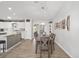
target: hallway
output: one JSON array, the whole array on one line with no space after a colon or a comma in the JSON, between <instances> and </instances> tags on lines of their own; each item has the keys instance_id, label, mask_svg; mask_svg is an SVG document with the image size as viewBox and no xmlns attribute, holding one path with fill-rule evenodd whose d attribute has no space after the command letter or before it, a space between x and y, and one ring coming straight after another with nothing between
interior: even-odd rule
<instances>
[{"instance_id":1,"label":"hallway","mask_svg":"<svg viewBox=\"0 0 79 59\"><path fill-rule=\"evenodd\" d=\"M27 40L22 40L20 45L17 46L8 52L0 55L1 58L39 58L40 56L38 51L38 54L35 54L34 52L34 48L33 50L34 46L33 41ZM51 58L69 58L69 57L63 50L62 51L60 47L59 49L59 46L55 44L55 50L51 56ZM47 52L45 52L42 54L45 59L47 56Z\"/></svg>"}]
</instances>

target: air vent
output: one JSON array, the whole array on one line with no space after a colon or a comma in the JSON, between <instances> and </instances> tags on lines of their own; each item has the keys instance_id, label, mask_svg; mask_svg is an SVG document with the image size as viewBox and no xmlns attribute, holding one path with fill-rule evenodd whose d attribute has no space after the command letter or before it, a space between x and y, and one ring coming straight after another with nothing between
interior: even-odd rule
<instances>
[{"instance_id":1,"label":"air vent","mask_svg":"<svg viewBox=\"0 0 79 59\"><path fill-rule=\"evenodd\" d=\"M30 22L30 19L27 19L26 22Z\"/></svg>"}]
</instances>

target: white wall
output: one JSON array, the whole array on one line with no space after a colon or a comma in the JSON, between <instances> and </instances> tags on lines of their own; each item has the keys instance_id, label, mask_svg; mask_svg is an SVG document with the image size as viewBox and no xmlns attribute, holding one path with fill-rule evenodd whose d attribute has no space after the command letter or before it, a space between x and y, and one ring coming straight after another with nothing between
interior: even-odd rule
<instances>
[{"instance_id":1,"label":"white wall","mask_svg":"<svg viewBox=\"0 0 79 59\"><path fill-rule=\"evenodd\" d=\"M66 2L66 4L65 2L61 11L60 9L60 13L59 11L58 16L57 14L54 20L54 23L58 21L62 20L68 16L69 14L71 18L70 25L70 31L65 30L61 29L62 30L57 29L53 31L56 33L56 42L64 48L64 49L70 56L75 57L79 57L79 45L78 47L79 43L79 7L78 9L79 5L79 2Z\"/></svg>"}]
</instances>

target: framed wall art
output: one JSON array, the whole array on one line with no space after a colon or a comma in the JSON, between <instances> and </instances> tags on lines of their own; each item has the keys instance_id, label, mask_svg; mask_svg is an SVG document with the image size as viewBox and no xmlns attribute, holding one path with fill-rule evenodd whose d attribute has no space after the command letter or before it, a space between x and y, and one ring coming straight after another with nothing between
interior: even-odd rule
<instances>
[{"instance_id":1,"label":"framed wall art","mask_svg":"<svg viewBox=\"0 0 79 59\"><path fill-rule=\"evenodd\" d=\"M66 19L62 20L62 29L65 29L65 20Z\"/></svg>"},{"instance_id":2,"label":"framed wall art","mask_svg":"<svg viewBox=\"0 0 79 59\"><path fill-rule=\"evenodd\" d=\"M66 27L66 19L60 21L55 23L55 29L59 29L57 28L61 29L65 29Z\"/></svg>"},{"instance_id":3,"label":"framed wall art","mask_svg":"<svg viewBox=\"0 0 79 59\"><path fill-rule=\"evenodd\" d=\"M67 29L69 32L70 28L70 16L67 16Z\"/></svg>"}]
</instances>

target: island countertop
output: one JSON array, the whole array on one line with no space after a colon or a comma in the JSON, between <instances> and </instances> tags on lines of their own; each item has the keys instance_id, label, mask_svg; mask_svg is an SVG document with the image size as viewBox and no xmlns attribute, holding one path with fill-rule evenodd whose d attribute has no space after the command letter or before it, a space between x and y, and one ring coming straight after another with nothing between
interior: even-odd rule
<instances>
[{"instance_id":1,"label":"island countertop","mask_svg":"<svg viewBox=\"0 0 79 59\"><path fill-rule=\"evenodd\" d=\"M4 35L0 35L0 40L5 40L6 41L5 46L6 44L5 48L6 46L6 51L8 51L8 49L9 49L19 42L21 41L21 34L16 32L11 32L9 33L8 33Z\"/></svg>"},{"instance_id":2,"label":"island countertop","mask_svg":"<svg viewBox=\"0 0 79 59\"><path fill-rule=\"evenodd\" d=\"M20 34L21 33L14 32L10 32L5 34L0 35L0 40L6 40L6 37L12 35Z\"/></svg>"},{"instance_id":3,"label":"island countertop","mask_svg":"<svg viewBox=\"0 0 79 59\"><path fill-rule=\"evenodd\" d=\"M0 37L9 36L10 35L19 34L21 33L14 32L10 32L5 34L0 35Z\"/></svg>"}]
</instances>

